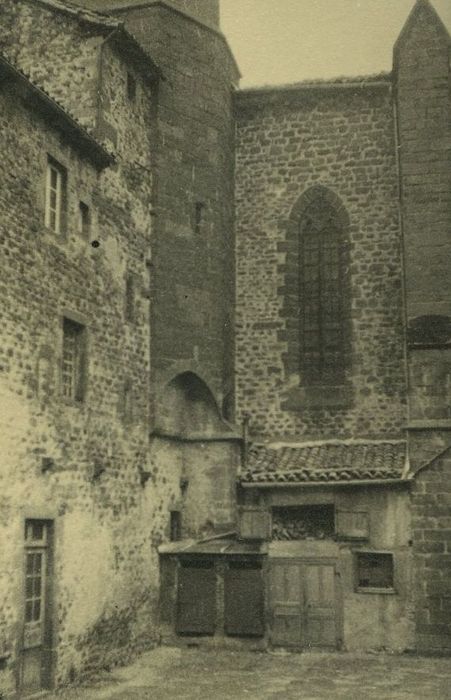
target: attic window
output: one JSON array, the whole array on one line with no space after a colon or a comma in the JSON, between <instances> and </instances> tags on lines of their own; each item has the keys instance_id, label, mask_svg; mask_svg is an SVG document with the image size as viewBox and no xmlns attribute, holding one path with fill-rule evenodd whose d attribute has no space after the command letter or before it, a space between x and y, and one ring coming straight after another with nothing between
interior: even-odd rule
<instances>
[{"instance_id":1,"label":"attic window","mask_svg":"<svg viewBox=\"0 0 451 700\"><path fill-rule=\"evenodd\" d=\"M136 80L132 74L128 73L127 74L127 97L129 101L134 101L136 97Z\"/></svg>"}]
</instances>

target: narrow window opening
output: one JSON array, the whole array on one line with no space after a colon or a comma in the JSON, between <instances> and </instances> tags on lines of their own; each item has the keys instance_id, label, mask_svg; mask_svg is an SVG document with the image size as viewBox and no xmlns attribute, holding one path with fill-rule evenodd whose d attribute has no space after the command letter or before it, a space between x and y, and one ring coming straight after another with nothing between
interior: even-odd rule
<instances>
[{"instance_id":1,"label":"narrow window opening","mask_svg":"<svg viewBox=\"0 0 451 700\"><path fill-rule=\"evenodd\" d=\"M127 423L133 422L133 395L131 382L128 379L124 384L123 390L122 405L122 414L123 420Z\"/></svg>"},{"instance_id":2,"label":"narrow window opening","mask_svg":"<svg viewBox=\"0 0 451 700\"><path fill-rule=\"evenodd\" d=\"M69 319L65 318L63 322L63 341L62 364L62 393L65 398L76 401L83 401L85 390L85 328L84 326Z\"/></svg>"},{"instance_id":3,"label":"narrow window opening","mask_svg":"<svg viewBox=\"0 0 451 700\"><path fill-rule=\"evenodd\" d=\"M301 363L304 384L335 384L341 382L343 378L344 348L343 319L343 237L335 209L321 197L312 202L305 213L301 222L300 237Z\"/></svg>"},{"instance_id":4,"label":"narrow window opening","mask_svg":"<svg viewBox=\"0 0 451 700\"><path fill-rule=\"evenodd\" d=\"M127 73L127 83L126 81L127 89L127 97L129 101L134 101L136 98L136 80L132 74L131 73Z\"/></svg>"},{"instance_id":5,"label":"narrow window opening","mask_svg":"<svg viewBox=\"0 0 451 700\"><path fill-rule=\"evenodd\" d=\"M201 232L201 228L203 221L205 204L199 201L195 203L194 218L194 230L197 235Z\"/></svg>"},{"instance_id":6,"label":"narrow window opening","mask_svg":"<svg viewBox=\"0 0 451 700\"><path fill-rule=\"evenodd\" d=\"M88 205L81 200L79 203L79 208L78 231L83 237L88 238L90 234L91 226L91 220L90 209Z\"/></svg>"},{"instance_id":7,"label":"narrow window opening","mask_svg":"<svg viewBox=\"0 0 451 700\"><path fill-rule=\"evenodd\" d=\"M393 555L390 553L368 552L360 552L356 554L356 583L358 589L393 589L394 585L394 568Z\"/></svg>"},{"instance_id":8,"label":"narrow window opening","mask_svg":"<svg viewBox=\"0 0 451 700\"><path fill-rule=\"evenodd\" d=\"M135 314L135 279L134 275L130 274L126 276L125 301L125 320L130 322L134 320Z\"/></svg>"},{"instance_id":9,"label":"narrow window opening","mask_svg":"<svg viewBox=\"0 0 451 700\"><path fill-rule=\"evenodd\" d=\"M50 229L56 233L62 233L65 228L66 219L67 193L67 171L63 166L49 156L47 166L46 182L45 205L45 225Z\"/></svg>"},{"instance_id":10,"label":"narrow window opening","mask_svg":"<svg viewBox=\"0 0 451 700\"><path fill-rule=\"evenodd\" d=\"M170 511L170 540L174 542L181 540L181 512L177 510Z\"/></svg>"}]
</instances>

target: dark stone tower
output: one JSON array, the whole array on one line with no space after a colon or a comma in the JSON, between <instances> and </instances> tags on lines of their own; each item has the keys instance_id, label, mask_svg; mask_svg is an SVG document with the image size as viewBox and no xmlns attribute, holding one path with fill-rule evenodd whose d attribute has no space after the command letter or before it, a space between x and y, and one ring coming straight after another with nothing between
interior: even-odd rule
<instances>
[{"instance_id":1,"label":"dark stone tower","mask_svg":"<svg viewBox=\"0 0 451 700\"><path fill-rule=\"evenodd\" d=\"M151 152L153 195L150 205L153 214L151 276L151 385L153 408L151 459L155 470L155 487L161 510L182 512L182 536L231 528L234 522L234 485L239 450L237 440L228 422L233 416L234 354L233 330L234 285L234 146L233 93L239 74L227 43L219 28L219 0L178 0L150 2L91 2L92 7L118 15L160 68L164 76L154 100L153 148ZM166 489L167 478L173 486Z\"/></svg>"},{"instance_id":2,"label":"dark stone tower","mask_svg":"<svg viewBox=\"0 0 451 700\"><path fill-rule=\"evenodd\" d=\"M115 3L123 9L116 9L130 31L149 52L160 67L164 76L156 101L157 107L153 173L154 197L152 204L154 215L152 263L153 293L151 328L151 358L155 395L155 425L158 430L166 430L165 417L159 409L166 386L175 376L188 371L197 375L208 385L221 411L231 406L233 391L233 284L234 262L233 201L234 125L232 115L232 92L238 78L238 72L226 41L219 29L219 1L215 0L197 2L177 0L176 2Z\"/></svg>"},{"instance_id":3,"label":"dark stone tower","mask_svg":"<svg viewBox=\"0 0 451 700\"><path fill-rule=\"evenodd\" d=\"M412 526L415 561L417 645L420 651L451 652L449 561L444 553L449 545L451 490L451 244L451 38L429 0L418 0L395 46L394 62L404 250L409 410L408 427L411 465L417 474L412 496Z\"/></svg>"}]
</instances>

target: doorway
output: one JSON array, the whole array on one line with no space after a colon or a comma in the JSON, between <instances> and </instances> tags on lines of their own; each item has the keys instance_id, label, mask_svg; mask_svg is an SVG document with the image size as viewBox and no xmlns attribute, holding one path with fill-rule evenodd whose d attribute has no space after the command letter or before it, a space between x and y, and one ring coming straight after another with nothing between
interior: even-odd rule
<instances>
[{"instance_id":1,"label":"doorway","mask_svg":"<svg viewBox=\"0 0 451 700\"><path fill-rule=\"evenodd\" d=\"M273 559L270 563L270 579L271 641L272 645L300 649L315 648L337 649L341 642L341 607L340 582L335 560L327 559L309 560L308 559Z\"/></svg>"},{"instance_id":2,"label":"doorway","mask_svg":"<svg viewBox=\"0 0 451 700\"><path fill-rule=\"evenodd\" d=\"M23 599L24 603L23 628L21 639L19 674L19 689L22 694L29 694L52 687L52 627L51 612L53 608L52 591L53 543L53 525L52 521L36 520L25 520L24 562L24 580Z\"/></svg>"}]
</instances>

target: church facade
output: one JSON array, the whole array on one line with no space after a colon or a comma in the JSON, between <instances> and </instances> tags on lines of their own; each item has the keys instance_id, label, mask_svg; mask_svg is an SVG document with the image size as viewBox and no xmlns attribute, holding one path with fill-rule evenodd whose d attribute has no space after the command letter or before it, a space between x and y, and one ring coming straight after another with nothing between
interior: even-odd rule
<instances>
[{"instance_id":1,"label":"church facade","mask_svg":"<svg viewBox=\"0 0 451 700\"><path fill-rule=\"evenodd\" d=\"M219 1L4 0L0 9L0 111L3 166L0 189L1 275L4 294L1 353L0 482L0 695L20 697L126 661L160 641L258 648L381 650L445 653L451 652L451 282L451 38L429 1L417 0L397 42L391 74L239 90L239 71L219 25Z\"/></svg>"}]
</instances>

